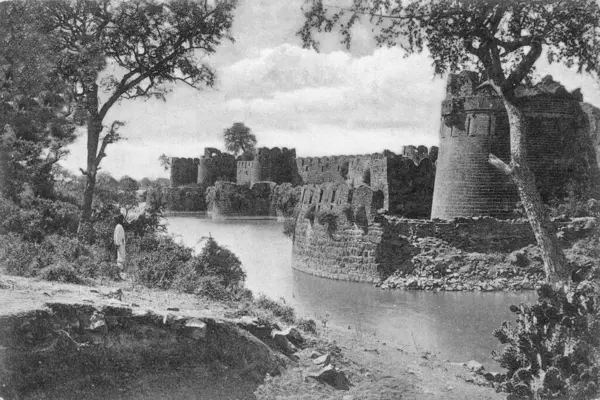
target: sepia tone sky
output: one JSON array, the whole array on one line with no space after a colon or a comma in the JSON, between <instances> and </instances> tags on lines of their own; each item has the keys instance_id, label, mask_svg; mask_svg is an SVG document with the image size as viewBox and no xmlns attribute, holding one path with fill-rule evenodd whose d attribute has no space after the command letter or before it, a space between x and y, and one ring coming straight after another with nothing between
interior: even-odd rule
<instances>
[{"instance_id":1,"label":"sepia tone sky","mask_svg":"<svg viewBox=\"0 0 600 400\"><path fill-rule=\"evenodd\" d=\"M114 106L105 121L105 126L115 119L126 121L122 131L127 140L110 146L101 168L118 178L128 175L136 179L168 177L168 173L161 168L157 159L160 154L183 157L198 157L206 146L223 149L222 130L236 122L244 122L256 134L259 146L296 148L298 156L312 156L372 153L387 149L397 152L406 144L436 146L440 117L440 103L444 96L444 79L434 76L427 54L406 57L399 48L376 48L368 36L367 27L356 28L354 45L350 52L344 51L337 38L332 37L323 42L321 53L302 49L300 41L295 35L302 22L301 6L304 0L241 0L236 13L233 29L234 43L226 42L208 62L218 71L218 84L213 88L198 92L184 86L175 86L165 102L160 100L138 101L124 101ZM592 79L540 60L537 64L539 75L550 74L571 90L581 86L586 101L600 107L600 86ZM74 172L85 165L85 138L81 136L71 148L71 155L62 163Z\"/></svg>"}]
</instances>

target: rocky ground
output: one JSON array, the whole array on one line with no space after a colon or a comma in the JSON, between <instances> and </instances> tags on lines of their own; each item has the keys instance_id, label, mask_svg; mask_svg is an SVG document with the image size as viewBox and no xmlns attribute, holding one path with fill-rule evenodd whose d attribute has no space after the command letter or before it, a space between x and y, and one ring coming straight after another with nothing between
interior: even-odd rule
<instances>
[{"instance_id":1,"label":"rocky ground","mask_svg":"<svg viewBox=\"0 0 600 400\"><path fill-rule=\"evenodd\" d=\"M339 399L501 399L507 396L495 392L492 386L493 375L486 376L476 362L466 366L439 359L430 353L413 351L363 335L359 337L351 330L329 328L316 336L276 321L266 321L248 317L233 319L225 316L235 314L236 305L212 302L187 295L135 287L126 282L111 286L102 284L83 286L45 282L22 278L0 276L0 378L0 392L5 399L15 394L16 379L26 378L17 397L25 399L111 398L118 399ZM97 363L91 374L81 372ZM52 371L45 370L38 365L53 366ZM14 363L21 363L16 373ZM35 366L26 363L35 359Z\"/></svg>"},{"instance_id":2,"label":"rocky ground","mask_svg":"<svg viewBox=\"0 0 600 400\"><path fill-rule=\"evenodd\" d=\"M411 261L414 268L411 272L399 271L385 279L379 286L385 289L427 290L438 291L508 291L537 289L544 280L543 262L537 246L531 245L509 253L493 252L485 253L469 252L450 246L441 239L433 237L416 238L414 245L421 249ZM600 235L597 217L583 217L571 219L561 224L557 235L565 249L566 257L577 268L590 268L600 262L597 256Z\"/></svg>"}]
</instances>

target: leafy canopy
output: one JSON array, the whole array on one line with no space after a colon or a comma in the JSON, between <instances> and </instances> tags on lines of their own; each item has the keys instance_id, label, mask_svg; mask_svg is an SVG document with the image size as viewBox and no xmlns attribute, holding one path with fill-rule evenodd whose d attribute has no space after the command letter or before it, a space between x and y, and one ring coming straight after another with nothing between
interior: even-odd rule
<instances>
[{"instance_id":1,"label":"leafy canopy","mask_svg":"<svg viewBox=\"0 0 600 400\"><path fill-rule=\"evenodd\" d=\"M50 51L48 39L31 28L32 17L23 3L13 2L6 2L0 5L0 74L0 193L14 200L27 188L35 195L45 197L53 197L53 186L52 171L58 161L68 153L64 148L75 139L74 131L75 127L71 120L70 96L65 83L52 73L51 68L55 55Z\"/></svg>"},{"instance_id":2,"label":"leafy canopy","mask_svg":"<svg viewBox=\"0 0 600 400\"><path fill-rule=\"evenodd\" d=\"M52 38L52 49L61 55L56 67L59 73L72 84L76 90L85 94L94 89L100 72L105 71L99 85L110 97L98 110L100 119L104 117L112 105L121 98L129 99L155 97L163 99L168 88L165 84L171 82L181 82L195 88L213 85L215 77L214 70L200 60L201 56L214 53L218 45L225 39L233 40L229 34L235 1L229 0L212 2L185 0L158 1L154 0L114 1L108 0L52 0L39 3L40 28Z\"/></svg>"},{"instance_id":3,"label":"leafy canopy","mask_svg":"<svg viewBox=\"0 0 600 400\"><path fill-rule=\"evenodd\" d=\"M297 33L301 38L305 47L318 49L319 41L315 33L338 31L342 38L341 42L350 48L355 24L366 23L372 26L373 37L379 46L399 46L409 54L420 52L427 48L432 59L435 73L440 75L468 68L475 68L482 72L506 93L531 76L534 66L544 50L549 62L561 62L570 67L575 66L579 72L598 73L600 64L600 6L596 0L535 0L527 1L505 0L428 0L403 1L387 0L354 0L336 4L319 0L307 0L304 8L305 22Z\"/></svg>"},{"instance_id":4,"label":"leafy canopy","mask_svg":"<svg viewBox=\"0 0 600 400\"><path fill-rule=\"evenodd\" d=\"M234 154L250 152L255 148L257 141L256 136L252 134L251 129L241 122L236 122L230 127L224 130L224 138L226 149Z\"/></svg>"}]
</instances>

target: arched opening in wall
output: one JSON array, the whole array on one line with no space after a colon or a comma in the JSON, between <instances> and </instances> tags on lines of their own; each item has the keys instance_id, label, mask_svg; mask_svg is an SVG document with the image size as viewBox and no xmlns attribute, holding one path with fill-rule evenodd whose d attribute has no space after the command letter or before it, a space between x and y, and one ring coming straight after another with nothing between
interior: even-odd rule
<instances>
[{"instance_id":1,"label":"arched opening in wall","mask_svg":"<svg viewBox=\"0 0 600 400\"><path fill-rule=\"evenodd\" d=\"M337 190L333 190L332 193L331 199L331 203L335 203L336 191Z\"/></svg>"},{"instance_id":2,"label":"arched opening in wall","mask_svg":"<svg viewBox=\"0 0 600 400\"><path fill-rule=\"evenodd\" d=\"M365 184L370 186L371 182L371 173L370 168L366 168L363 174L363 181Z\"/></svg>"},{"instance_id":3,"label":"arched opening in wall","mask_svg":"<svg viewBox=\"0 0 600 400\"><path fill-rule=\"evenodd\" d=\"M322 188L320 191L319 199L318 203L321 203L323 197L324 191Z\"/></svg>"}]
</instances>

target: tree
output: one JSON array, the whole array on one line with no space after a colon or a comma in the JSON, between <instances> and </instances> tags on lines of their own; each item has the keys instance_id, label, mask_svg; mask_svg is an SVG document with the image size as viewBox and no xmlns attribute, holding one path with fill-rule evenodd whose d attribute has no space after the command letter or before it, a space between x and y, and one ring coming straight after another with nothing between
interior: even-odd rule
<instances>
[{"instance_id":1,"label":"tree","mask_svg":"<svg viewBox=\"0 0 600 400\"><path fill-rule=\"evenodd\" d=\"M256 136L251 133L251 129L241 122L236 122L231 127L224 130L224 138L226 149L236 155L241 152L242 153L253 151L257 142Z\"/></svg>"},{"instance_id":2,"label":"tree","mask_svg":"<svg viewBox=\"0 0 600 400\"><path fill-rule=\"evenodd\" d=\"M36 196L49 198L54 196L53 168L67 153L64 147L75 139L74 131L75 127L70 117L72 113L69 107L69 94L65 82L53 75L48 67L53 61L54 54L49 50L47 39L31 28L32 18L24 4L11 2L0 3L0 65L0 194L16 201L23 190L29 190Z\"/></svg>"},{"instance_id":3,"label":"tree","mask_svg":"<svg viewBox=\"0 0 600 400\"><path fill-rule=\"evenodd\" d=\"M171 158L167 156L164 153L160 155L158 159L160 164L164 169L166 171L170 169L171 167Z\"/></svg>"},{"instance_id":4,"label":"tree","mask_svg":"<svg viewBox=\"0 0 600 400\"><path fill-rule=\"evenodd\" d=\"M545 53L550 63L560 62L569 67L576 65L578 72L598 73L600 66L600 34L596 27L600 25L600 7L596 0L534 0L525 2L513 0L419 0L406 3L387 0L354 0L349 7L326 6L322 0L308 0L304 11L305 21L298 33L306 47L318 49L319 43L314 33L338 31L347 47L351 45L353 28L358 22L371 24L376 42L381 46L399 46L409 54L428 49L436 75L441 75L464 68L475 68L484 74L486 81L479 89L491 89L502 98L509 119L511 148L511 160L508 165L493 154L489 154L489 162L509 177L516 186L542 254L547 280L551 282L569 282L570 271L561 248L556 240L555 229L544 209L540 196L535 185L535 177L527 165L525 142L527 131L524 118L513 94L518 85L530 81L537 60Z\"/></svg>"},{"instance_id":5,"label":"tree","mask_svg":"<svg viewBox=\"0 0 600 400\"><path fill-rule=\"evenodd\" d=\"M106 155L107 146L121 139L118 130L122 123L118 121L113 122L107 132L101 137L103 131L107 128L104 124L109 111L119 100L158 98L163 100L172 83L183 83L195 89L214 85L216 72L207 65L199 61L199 57L213 54L220 43L226 39L234 40L230 34L236 0L201 1L185 0L140 0L128 1L106 0L52 0L40 2L31 1L35 4L39 30L51 39L51 49L56 55L55 72L70 84L77 97L80 116L87 128L87 159L86 168L80 170L87 179L84 191L80 228L80 232L84 237L89 229L96 178L102 160Z\"/></svg>"}]
</instances>

